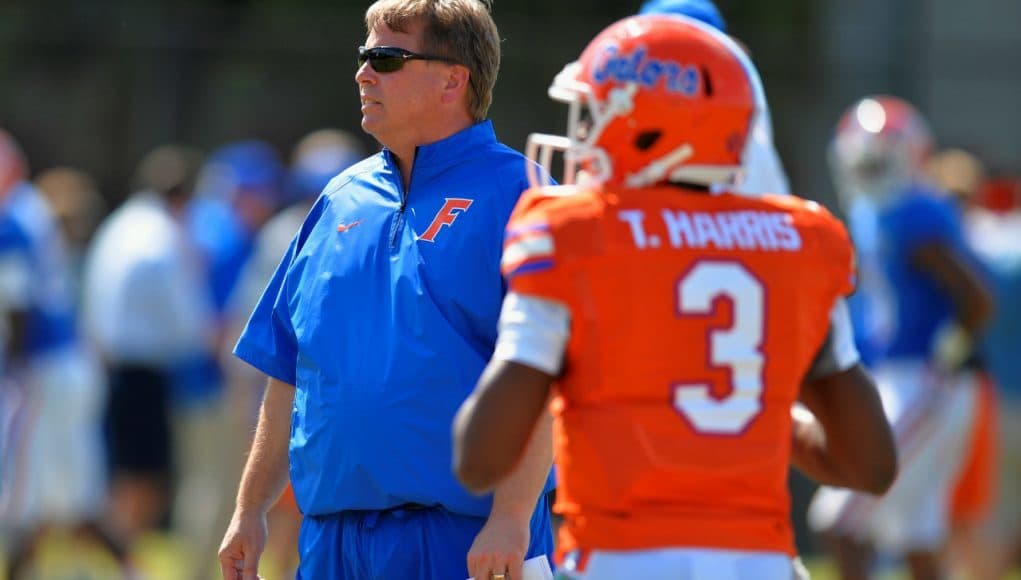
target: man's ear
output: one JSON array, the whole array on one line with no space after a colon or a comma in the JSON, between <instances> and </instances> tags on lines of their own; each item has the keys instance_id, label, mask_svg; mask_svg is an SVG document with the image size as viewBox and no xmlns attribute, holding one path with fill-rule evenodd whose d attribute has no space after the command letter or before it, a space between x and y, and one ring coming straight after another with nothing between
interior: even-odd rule
<instances>
[{"instance_id":1,"label":"man's ear","mask_svg":"<svg viewBox=\"0 0 1021 580\"><path fill-rule=\"evenodd\" d=\"M455 102L461 100L468 89L469 83L470 73L467 67L460 65L452 65L444 79L442 102L447 103Z\"/></svg>"}]
</instances>

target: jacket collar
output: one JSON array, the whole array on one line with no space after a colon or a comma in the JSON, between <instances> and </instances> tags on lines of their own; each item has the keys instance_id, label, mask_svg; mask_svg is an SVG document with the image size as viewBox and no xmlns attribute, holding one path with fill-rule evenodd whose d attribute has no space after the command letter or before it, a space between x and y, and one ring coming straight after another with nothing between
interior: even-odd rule
<instances>
[{"instance_id":1,"label":"jacket collar","mask_svg":"<svg viewBox=\"0 0 1021 580\"><path fill-rule=\"evenodd\" d=\"M439 141L417 147L413 169L416 179L424 173L429 174L442 170L459 163L479 149L484 148L497 142L494 129L490 120L484 120ZM386 149L386 157L389 163L393 163L392 154Z\"/></svg>"}]
</instances>

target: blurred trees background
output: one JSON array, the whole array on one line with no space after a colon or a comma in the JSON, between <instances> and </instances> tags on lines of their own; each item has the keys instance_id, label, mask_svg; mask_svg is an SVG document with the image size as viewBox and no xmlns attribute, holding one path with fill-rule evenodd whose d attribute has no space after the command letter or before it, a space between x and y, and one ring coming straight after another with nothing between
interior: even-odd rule
<instances>
[{"instance_id":1,"label":"blurred trees background","mask_svg":"<svg viewBox=\"0 0 1021 580\"><path fill-rule=\"evenodd\" d=\"M332 126L358 131L359 116L354 78L356 48L365 38L362 16L368 0L0 0L0 122L22 141L36 171L57 164L74 164L95 174L112 201L127 195L133 165L150 147L173 140L209 149L234 138L265 138L285 152L299 136L317 127ZM849 102L866 93L889 92L913 101L930 117L942 142L973 147L998 169L1015 169L1021 155L1021 4L1013 0L976 0L967 4L945 0L863 0L854 2L797 0L746 1L718 0L732 32L748 45L761 71L773 111L777 143L797 192L830 202L830 188L825 169L825 148L838 115ZM608 23L637 11L640 0L495 0L494 15L504 39L503 62L491 115L503 140L520 149L530 131L563 131L565 109L547 99L545 91L554 74Z\"/></svg>"}]
</instances>

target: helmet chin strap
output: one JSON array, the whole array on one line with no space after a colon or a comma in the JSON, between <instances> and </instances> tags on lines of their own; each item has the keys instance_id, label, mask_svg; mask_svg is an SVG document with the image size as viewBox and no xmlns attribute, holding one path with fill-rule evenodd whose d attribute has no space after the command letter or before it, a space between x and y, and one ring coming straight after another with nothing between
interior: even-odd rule
<instances>
[{"instance_id":1,"label":"helmet chin strap","mask_svg":"<svg viewBox=\"0 0 1021 580\"><path fill-rule=\"evenodd\" d=\"M634 188L648 186L664 180L672 169L694 155L694 149L690 144L685 143L667 154L652 162L638 172L628 175L625 180L625 185Z\"/></svg>"}]
</instances>

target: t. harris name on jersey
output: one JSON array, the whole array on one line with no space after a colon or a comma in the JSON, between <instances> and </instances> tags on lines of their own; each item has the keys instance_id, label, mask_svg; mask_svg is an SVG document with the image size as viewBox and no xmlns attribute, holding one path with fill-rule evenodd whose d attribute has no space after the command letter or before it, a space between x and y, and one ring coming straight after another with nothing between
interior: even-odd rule
<instances>
[{"instance_id":1,"label":"t. harris name on jersey","mask_svg":"<svg viewBox=\"0 0 1021 580\"><path fill-rule=\"evenodd\" d=\"M628 226L635 246L640 249L652 249L664 247L676 249L685 248L703 249L710 248L726 250L735 249L746 250L795 252L802 248L802 240L790 214L785 212L748 210L713 212L681 211L664 208L657 213L636 209L620 209L617 217Z\"/></svg>"}]
</instances>

